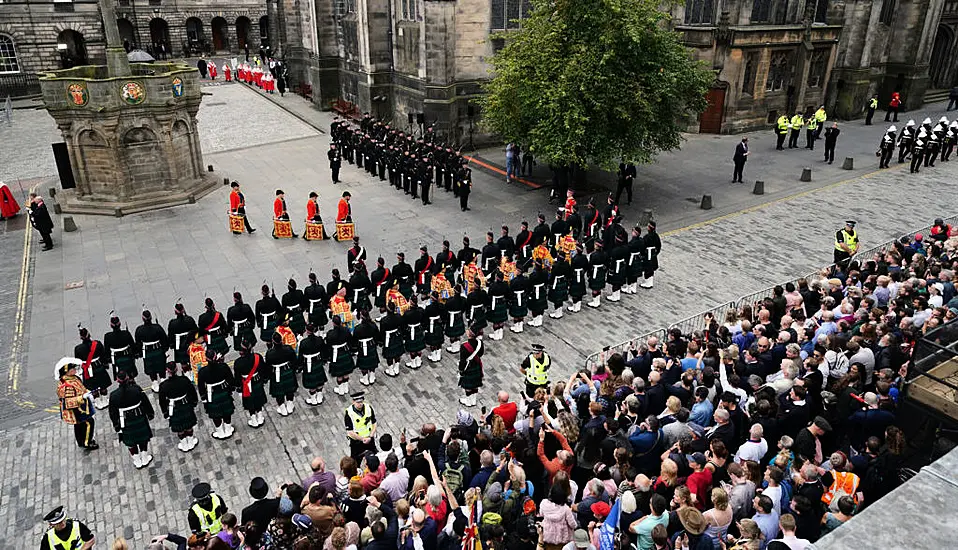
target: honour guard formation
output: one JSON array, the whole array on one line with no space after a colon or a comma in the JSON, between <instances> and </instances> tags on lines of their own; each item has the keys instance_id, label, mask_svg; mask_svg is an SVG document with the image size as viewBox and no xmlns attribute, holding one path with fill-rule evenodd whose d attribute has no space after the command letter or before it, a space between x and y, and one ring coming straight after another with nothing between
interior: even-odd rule
<instances>
[{"instance_id":1,"label":"honour guard formation","mask_svg":"<svg viewBox=\"0 0 958 550\"><path fill-rule=\"evenodd\" d=\"M498 238L490 231L482 249L473 248L467 235L457 253L446 240L434 256L424 244L412 265L401 250L390 268L381 256L372 272L367 272L367 252L354 232L349 192L343 192L336 211L337 239L353 242L346 254L347 278L334 268L326 285L312 271L304 288L292 277L281 297L265 282L256 304L245 303L242 292L234 291L232 304L224 314L209 297L195 321L183 303L176 303L165 330L144 306L140 324L132 334L119 317L111 313L109 330L98 341L81 325L74 356L57 363L58 391L63 421L74 426L77 445L88 450L99 448L93 433L96 409L108 409L113 431L130 452L135 468L144 468L154 459L148 449L157 409L178 439L177 449L187 453L196 447L199 405L212 423L212 439L228 439L235 433L233 418L239 404L251 429L264 425L267 405L271 398L280 417L293 413L298 395L308 407L323 404L326 384L332 384L334 394L353 399L344 417L350 448L357 457L370 446L375 430L375 416L363 393L350 388L351 378L363 386L374 386L379 369L389 377L399 376L403 365L412 372L422 367L424 357L432 364L441 363L443 352L457 355L461 405L474 408L484 379L482 359L487 341L502 341L506 324L516 334L543 325L545 313L555 320L580 310L585 295L590 294L589 307L600 308L603 294L611 301L653 286L661 245L654 220L627 233L612 196L601 212L590 199L582 217L571 194L550 226L541 213L534 228L524 221L514 238L504 225ZM548 384L549 357L539 345L521 366L529 395ZM237 182L233 182L230 205L231 229L253 231L245 215L245 200ZM283 192L278 189L274 206L274 238L294 238ZM325 239L315 192L307 205L306 239ZM141 368L150 380L145 392L137 383Z\"/></svg>"}]
</instances>

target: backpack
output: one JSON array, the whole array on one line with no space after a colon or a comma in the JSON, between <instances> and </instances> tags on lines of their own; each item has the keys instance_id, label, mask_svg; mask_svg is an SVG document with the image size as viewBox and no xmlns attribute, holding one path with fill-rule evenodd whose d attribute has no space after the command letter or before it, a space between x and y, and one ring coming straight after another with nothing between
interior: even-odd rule
<instances>
[{"instance_id":1,"label":"backpack","mask_svg":"<svg viewBox=\"0 0 958 550\"><path fill-rule=\"evenodd\" d=\"M457 468L451 464L448 464L444 472L446 483L449 489L455 496L457 500L461 499L463 493L464 475L465 463L459 463Z\"/></svg>"},{"instance_id":2,"label":"backpack","mask_svg":"<svg viewBox=\"0 0 958 550\"><path fill-rule=\"evenodd\" d=\"M790 505L793 493L793 488L791 480L787 479L783 479L779 486L781 489L781 500L780 498L781 514L783 515L791 512Z\"/></svg>"}]
</instances>

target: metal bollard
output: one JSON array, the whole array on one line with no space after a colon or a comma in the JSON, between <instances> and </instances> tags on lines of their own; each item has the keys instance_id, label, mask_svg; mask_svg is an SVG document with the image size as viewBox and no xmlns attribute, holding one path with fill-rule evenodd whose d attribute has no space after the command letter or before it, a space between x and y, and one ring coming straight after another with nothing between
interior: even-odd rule
<instances>
[{"instance_id":1,"label":"metal bollard","mask_svg":"<svg viewBox=\"0 0 958 550\"><path fill-rule=\"evenodd\" d=\"M765 191L764 186L764 181L760 180L756 180L755 185L753 189L753 194L758 195L763 195Z\"/></svg>"},{"instance_id":2,"label":"metal bollard","mask_svg":"<svg viewBox=\"0 0 958 550\"><path fill-rule=\"evenodd\" d=\"M712 199L711 195L703 195L700 206L701 209L706 210L712 209Z\"/></svg>"},{"instance_id":3,"label":"metal bollard","mask_svg":"<svg viewBox=\"0 0 958 550\"><path fill-rule=\"evenodd\" d=\"M805 182L810 182L812 178L811 179L812 172L810 168L806 167L803 170L800 180L800 181Z\"/></svg>"},{"instance_id":4,"label":"metal bollard","mask_svg":"<svg viewBox=\"0 0 958 550\"><path fill-rule=\"evenodd\" d=\"M63 232L74 232L78 229L76 224L72 216L64 216L62 221L63 225Z\"/></svg>"},{"instance_id":5,"label":"metal bollard","mask_svg":"<svg viewBox=\"0 0 958 550\"><path fill-rule=\"evenodd\" d=\"M842 167L843 170L853 170L854 166L853 157L846 157L844 160Z\"/></svg>"}]
</instances>

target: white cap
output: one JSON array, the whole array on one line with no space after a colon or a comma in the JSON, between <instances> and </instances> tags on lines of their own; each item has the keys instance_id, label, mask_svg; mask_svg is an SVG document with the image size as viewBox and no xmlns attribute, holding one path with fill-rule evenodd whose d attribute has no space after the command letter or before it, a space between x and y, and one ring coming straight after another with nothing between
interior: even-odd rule
<instances>
[{"instance_id":1,"label":"white cap","mask_svg":"<svg viewBox=\"0 0 958 550\"><path fill-rule=\"evenodd\" d=\"M923 120L922 124L931 124L931 119L929 118L927 118Z\"/></svg>"},{"instance_id":2,"label":"white cap","mask_svg":"<svg viewBox=\"0 0 958 550\"><path fill-rule=\"evenodd\" d=\"M906 123L906 127L909 126L914 126L915 124L914 120L912 119L911 119Z\"/></svg>"},{"instance_id":3,"label":"white cap","mask_svg":"<svg viewBox=\"0 0 958 550\"><path fill-rule=\"evenodd\" d=\"M943 122L947 123L948 121L947 117L946 116L942 116L939 120L939 122Z\"/></svg>"},{"instance_id":4,"label":"white cap","mask_svg":"<svg viewBox=\"0 0 958 550\"><path fill-rule=\"evenodd\" d=\"M896 126L892 125L887 130L888 133L893 132L897 131L897 130Z\"/></svg>"},{"instance_id":5,"label":"white cap","mask_svg":"<svg viewBox=\"0 0 958 550\"><path fill-rule=\"evenodd\" d=\"M952 121L949 127L952 128L958 127L958 120L953 120L955 121ZM0 182L1 185L3 183L1 182Z\"/></svg>"},{"instance_id":6,"label":"white cap","mask_svg":"<svg viewBox=\"0 0 958 550\"><path fill-rule=\"evenodd\" d=\"M927 136L926 132L923 130L919 132L918 137L919 139Z\"/></svg>"}]
</instances>

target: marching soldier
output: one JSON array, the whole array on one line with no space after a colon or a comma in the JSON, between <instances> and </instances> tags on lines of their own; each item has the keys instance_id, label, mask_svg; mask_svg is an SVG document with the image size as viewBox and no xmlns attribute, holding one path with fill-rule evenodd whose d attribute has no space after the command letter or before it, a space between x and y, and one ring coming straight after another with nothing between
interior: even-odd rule
<instances>
[{"instance_id":1,"label":"marching soldier","mask_svg":"<svg viewBox=\"0 0 958 550\"><path fill-rule=\"evenodd\" d=\"M65 423L72 425L76 442L79 447L88 450L95 450L100 448L94 438L94 412L92 395L76 375L76 366L82 363L79 359L65 358L58 363L57 372L58 385L57 390L61 417Z\"/></svg>"},{"instance_id":2,"label":"marching soldier","mask_svg":"<svg viewBox=\"0 0 958 550\"><path fill-rule=\"evenodd\" d=\"M455 353L459 352L460 346L459 340L466 332L464 317L464 313L466 306L466 301L463 295L463 290L461 285L455 285L453 294L444 304L446 312L445 336L449 339L450 344L446 349L451 353Z\"/></svg>"},{"instance_id":3,"label":"marching soldier","mask_svg":"<svg viewBox=\"0 0 958 550\"><path fill-rule=\"evenodd\" d=\"M441 360L442 347L444 340L443 330L444 326L444 310L442 302L440 300L440 294L436 291L432 291L428 303L424 309L425 325L425 343L430 349L427 359L432 362L437 362Z\"/></svg>"},{"instance_id":4,"label":"marching soldier","mask_svg":"<svg viewBox=\"0 0 958 550\"><path fill-rule=\"evenodd\" d=\"M311 324L307 324L305 336L300 341L297 349L300 366L302 370L302 384L309 394L303 399L307 404L314 406L321 404L324 398L323 389L328 380L325 369L325 343L322 337L316 334L318 328Z\"/></svg>"},{"instance_id":5,"label":"marching soldier","mask_svg":"<svg viewBox=\"0 0 958 550\"><path fill-rule=\"evenodd\" d=\"M463 406L476 406L479 391L482 386L483 378L483 367L481 358L484 352L483 341L477 338L482 329L478 327L470 327L466 334L467 339L459 349L459 386L463 388L464 394L459 400Z\"/></svg>"},{"instance_id":6,"label":"marching soldier","mask_svg":"<svg viewBox=\"0 0 958 550\"><path fill-rule=\"evenodd\" d=\"M317 331L323 330L328 322L327 306L329 299L324 286L318 283L317 276L314 272L310 272L308 277L310 284L304 290L304 296L306 300L307 314L308 322L316 327Z\"/></svg>"},{"instance_id":7,"label":"marching soldier","mask_svg":"<svg viewBox=\"0 0 958 550\"><path fill-rule=\"evenodd\" d=\"M239 215L243 217L246 230L251 236L256 230L251 227L245 209L245 197L240 190L240 184L236 181L231 182L230 205L230 213L234 215Z\"/></svg>"},{"instance_id":8,"label":"marching soldier","mask_svg":"<svg viewBox=\"0 0 958 550\"><path fill-rule=\"evenodd\" d=\"M880 164L879 168L889 168L888 164L894 152L896 137L895 131L898 129L893 125L888 128L879 145Z\"/></svg>"},{"instance_id":9,"label":"marching soldier","mask_svg":"<svg viewBox=\"0 0 958 550\"><path fill-rule=\"evenodd\" d=\"M409 354L410 361L406 362L406 366L414 370L420 368L422 364L422 351L425 347L425 331L423 327L424 315L422 308L419 307L417 297L413 294L409 299L409 307L406 312L402 315L402 321L404 329L404 343L406 352Z\"/></svg>"},{"instance_id":10,"label":"marching soldier","mask_svg":"<svg viewBox=\"0 0 958 550\"><path fill-rule=\"evenodd\" d=\"M912 158L910 166L910 173L919 173L922 163L923 157L925 153L927 136L923 129L915 139L911 149Z\"/></svg>"},{"instance_id":11,"label":"marching soldier","mask_svg":"<svg viewBox=\"0 0 958 550\"><path fill-rule=\"evenodd\" d=\"M282 308L286 311L289 327L296 336L302 335L305 330L306 322L304 315L304 311L306 300L303 291L299 290L296 281L291 278L288 281L288 291L282 296L281 303Z\"/></svg>"},{"instance_id":12,"label":"marching soldier","mask_svg":"<svg viewBox=\"0 0 958 550\"><path fill-rule=\"evenodd\" d=\"M938 126L936 126L934 130L928 133L928 137L925 145L924 164L927 167L933 167L941 147L941 139L944 133L939 131Z\"/></svg>"},{"instance_id":13,"label":"marching soldier","mask_svg":"<svg viewBox=\"0 0 958 550\"><path fill-rule=\"evenodd\" d=\"M198 390L206 412L215 427L211 435L214 439L226 439L232 436L235 430L231 424L231 417L235 410L233 395L236 386L236 382L233 372L223 361L221 355L214 350L208 348L206 353L207 363L199 371L197 378Z\"/></svg>"},{"instance_id":14,"label":"marching soldier","mask_svg":"<svg viewBox=\"0 0 958 550\"><path fill-rule=\"evenodd\" d=\"M166 351L169 345L166 333L162 327L153 322L151 311L145 310L141 313L143 324L135 330L135 339L137 347L142 353L144 370L152 381L151 388L155 394L159 391L160 381L165 378L167 362Z\"/></svg>"},{"instance_id":15,"label":"marching soldier","mask_svg":"<svg viewBox=\"0 0 958 550\"><path fill-rule=\"evenodd\" d=\"M537 343L532 345L532 352L526 356L520 366L520 372L525 378L525 392L529 399L534 399L536 390L540 388L548 389L549 385L549 370L551 367L551 358L544 350L544 346Z\"/></svg>"},{"instance_id":16,"label":"marching soldier","mask_svg":"<svg viewBox=\"0 0 958 550\"><path fill-rule=\"evenodd\" d=\"M956 120L951 122L946 132L943 144L941 160L946 162L950 160L950 156L954 150L955 146L958 141L958 120Z\"/></svg>"},{"instance_id":17,"label":"marching soldier","mask_svg":"<svg viewBox=\"0 0 958 550\"><path fill-rule=\"evenodd\" d=\"M247 423L250 427L257 428L265 424L265 416L263 410L267 402L266 386L266 378L269 374L266 362L263 356L253 350L253 341L244 341L240 351L240 355L234 362L235 379L238 386L237 390L241 393L241 400L242 406L249 416Z\"/></svg>"},{"instance_id":18,"label":"marching soldier","mask_svg":"<svg viewBox=\"0 0 958 550\"><path fill-rule=\"evenodd\" d=\"M109 357L105 348L100 341L92 339L87 329L80 327L79 334L81 341L74 349L74 357L81 361L81 368L83 386L91 392L95 408L102 409L108 405L109 388L112 383L108 369Z\"/></svg>"},{"instance_id":19,"label":"marching soldier","mask_svg":"<svg viewBox=\"0 0 958 550\"><path fill-rule=\"evenodd\" d=\"M788 149L798 148L798 142L802 128L805 123L803 116L801 112L796 112L790 121L790 126L791 130L789 136Z\"/></svg>"},{"instance_id":20,"label":"marching soldier","mask_svg":"<svg viewBox=\"0 0 958 550\"><path fill-rule=\"evenodd\" d=\"M392 274L394 279L398 284L399 292L408 300L413 294L413 278L414 274L411 266L405 262L405 256L403 252L397 252L397 262L392 269Z\"/></svg>"},{"instance_id":21,"label":"marching soldier","mask_svg":"<svg viewBox=\"0 0 958 550\"><path fill-rule=\"evenodd\" d=\"M270 378L269 393L276 400L278 413L283 416L287 416L293 412L295 395L298 385L296 377L296 365L297 361L296 352L289 346L284 343L283 336L277 332L272 335L272 346L267 352L265 358L269 368Z\"/></svg>"},{"instance_id":22,"label":"marching soldier","mask_svg":"<svg viewBox=\"0 0 958 550\"><path fill-rule=\"evenodd\" d=\"M179 365L184 374L189 371L189 360L188 349L192 339L199 329L195 320L185 312L185 308L181 302L174 305L174 318L169 321L167 331L170 342L170 348L173 352L174 356L174 361Z\"/></svg>"},{"instance_id":23,"label":"marching soldier","mask_svg":"<svg viewBox=\"0 0 958 550\"><path fill-rule=\"evenodd\" d=\"M221 355L225 355L229 350L229 346L226 340L227 330L227 323L225 318L216 310L214 302L211 298L205 298L205 311L200 316L197 322L202 332L205 336L207 347Z\"/></svg>"},{"instance_id":24,"label":"marching soldier","mask_svg":"<svg viewBox=\"0 0 958 550\"><path fill-rule=\"evenodd\" d=\"M380 362L377 347L380 337L379 329L371 319L368 310L363 310L360 314L361 320L352 333L356 351L356 366L361 371L360 384L369 385L375 383L375 371L378 367Z\"/></svg>"},{"instance_id":25,"label":"marching soldier","mask_svg":"<svg viewBox=\"0 0 958 550\"><path fill-rule=\"evenodd\" d=\"M593 299L588 303L589 307L596 308L600 307L601 298L601 294L605 287L607 274L608 255L604 250L603 244L601 240L595 241L595 249L589 256L589 287L592 292Z\"/></svg>"},{"instance_id":26,"label":"marching soldier","mask_svg":"<svg viewBox=\"0 0 958 550\"><path fill-rule=\"evenodd\" d=\"M632 237L627 246L629 253L628 257L627 278L627 283L624 292L631 294L636 294L638 285L638 278L643 274L643 258L645 255L644 244L644 240L641 234L641 228L637 224L632 231Z\"/></svg>"},{"instance_id":27,"label":"marching soldier","mask_svg":"<svg viewBox=\"0 0 958 550\"><path fill-rule=\"evenodd\" d=\"M577 312L581 310L582 299L586 295L587 287L587 281L586 276L590 270L589 259L583 252L583 248L582 243L577 243L576 253L573 257L571 263L571 277L569 287L569 294L573 303L566 309L570 312Z\"/></svg>"},{"instance_id":28,"label":"marching soldier","mask_svg":"<svg viewBox=\"0 0 958 550\"><path fill-rule=\"evenodd\" d=\"M40 550L91 550L96 542L95 537L89 528L77 519L67 518L62 506L58 506L42 518L50 525L40 542Z\"/></svg>"},{"instance_id":29,"label":"marching soldier","mask_svg":"<svg viewBox=\"0 0 958 550\"><path fill-rule=\"evenodd\" d=\"M349 281L349 286L351 293L351 302L354 313L371 311L371 304L369 298L370 290L372 285L363 261L357 261L354 265L354 270Z\"/></svg>"},{"instance_id":30,"label":"marching soldier","mask_svg":"<svg viewBox=\"0 0 958 550\"><path fill-rule=\"evenodd\" d=\"M911 151L916 135L914 120L909 120L903 129L898 139L899 154L898 159L899 164L904 162L906 157Z\"/></svg>"},{"instance_id":31,"label":"marching soldier","mask_svg":"<svg viewBox=\"0 0 958 550\"><path fill-rule=\"evenodd\" d=\"M219 496L212 491L209 483L201 482L194 486L191 492L194 503L190 508L188 514L188 523L192 533L196 534L204 532L214 536L222 530L221 518L228 510L227 506Z\"/></svg>"},{"instance_id":32,"label":"marching soldier","mask_svg":"<svg viewBox=\"0 0 958 550\"><path fill-rule=\"evenodd\" d=\"M351 405L346 408L344 416L344 423L349 444L350 456L359 462L367 452L375 452L376 419L375 413L372 407L365 403L365 392L358 391L349 395L352 401Z\"/></svg>"},{"instance_id":33,"label":"marching soldier","mask_svg":"<svg viewBox=\"0 0 958 550\"><path fill-rule=\"evenodd\" d=\"M183 375L178 375L177 362L170 362L167 366L169 375L160 385L158 396L161 413L168 420L171 431L176 434L179 441L177 448L185 453L190 451L199 443L193 431L197 421L195 409L198 402L198 398L195 385Z\"/></svg>"},{"instance_id":34,"label":"marching soldier","mask_svg":"<svg viewBox=\"0 0 958 550\"><path fill-rule=\"evenodd\" d=\"M331 143L327 155L331 172L331 179L334 184L338 184L340 181L339 176L342 160L342 152L337 148L335 143Z\"/></svg>"},{"instance_id":35,"label":"marching soldier","mask_svg":"<svg viewBox=\"0 0 958 550\"><path fill-rule=\"evenodd\" d=\"M468 206L468 202L472 187L471 174L471 169L464 164L460 164L456 178L456 186L457 192L460 202L461 211L467 211L471 210Z\"/></svg>"},{"instance_id":36,"label":"marching soldier","mask_svg":"<svg viewBox=\"0 0 958 550\"><path fill-rule=\"evenodd\" d=\"M499 263L502 255L501 250L494 241L494 236L491 231L486 233L486 245L482 248L481 255L481 263L483 272L488 276L491 275Z\"/></svg>"},{"instance_id":37,"label":"marching soldier","mask_svg":"<svg viewBox=\"0 0 958 550\"><path fill-rule=\"evenodd\" d=\"M254 329L256 319L252 308L244 302L240 292L233 292L234 305L229 308L227 312L227 320L230 326L233 339L233 349L240 352L244 347L244 343L248 343L251 349L256 343L256 339Z\"/></svg>"},{"instance_id":38,"label":"marching soldier","mask_svg":"<svg viewBox=\"0 0 958 550\"><path fill-rule=\"evenodd\" d=\"M643 259L644 281L639 287L651 289L653 287L654 281L654 273L658 268L658 262L657 258L661 250L661 240L656 230L656 222L652 220L648 222L646 235L642 238L646 253Z\"/></svg>"},{"instance_id":39,"label":"marching soldier","mask_svg":"<svg viewBox=\"0 0 958 550\"><path fill-rule=\"evenodd\" d=\"M349 394L348 385L348 380L355 367L353 359L349 348L351 336L349 332L343 325L342 319L338 316L332 316L332 327L327 333L325 339L330 356L329 369L329 375L336 378L337 384L333 391L339 395L345 395Z\"/></svg>"},{"instance_id":40,"label":"marching soldier","mask_svg":"<svg viewBox=\"0 0 958 550\"><path fill-rule=\"evenodd\" d=\"M856 222L853 220L846 220L844 227L836 232L835 240L834 263L839 266L845 267L853 256L855 255L860 247L859 237L855 229Z\"/></svg>"},{"instance_id":41,"label":"marching soldier","mask_svg":"<svg viewBox=\"0 0 958 550\"><path fill-rule=\"evenodd\" d=\"M610 302L618 302L621 298L621 290L626 282L628 268L627 267L630 253L626 245L626 240L624 232L614 235L616 246L612 247L609 257L609 269L607 279L612 288L612 293L606 297Z\"/></svg>"},{"instance_id":42,"label":"marching soldier","mask_svg":"<svg viewBox=\"0 0 958 550\"><path fill-rule=\"evenodd\" d=\"M127 329L122 329L119 317L111 314L110 323L111 331L105 334L103 338L103 343L110 356L110 361L113 366L113 374L115 379L119 371L127 372L130 377L134 378L138 375L138 371L136 367L134 351L136 347L136 343L133 337Z\"/></svg>"},{"instance_id":43,"label":"marching soldier","mask_svg":"<svg viewBox=\"0 0 958 550\"><path fill-rule=\"evenodd\" d=\"M276 197L274 201L274 220L289 221L290 217L287 209L284 192L278 188L276 191ZM279 238L275 233L275 226L274 229L273 234L274 240ZM293 232L291 232L292 238L297 238L299 236Z\"/></svg>"},{"instance_id":44,"label":"marching soldier","mask_svg":"<svg viewBox=\"0 0 958 550\"><path fill-rule=\"evenodd\" d=\"M352 240L353 244L351 248L347 250L347 264L348 272L352 273L354 265L357 261L361 261L365 262L367 258L366 249L359 244L360 240L358 236L354 236Z\"/></svg>"},{"instance_id":45,"label":"marching soldier","mask_svg":"<svg viewBox=\"0 0 958 550\"><path fill-rule=\"evenodd\" d=\"M489 285L488 294L490 302L489 307L488 320L492 325L493 330L489 335L490 340L501 340L503 328L508 318L508 307L510 291L509 285L503 281L503 272L497 271L494 275L494 281Z\"/></svg>"},{"instance_id":46,"label":"marching soldier","mask_svg":"<svg viewBox=\"0 0 958 550\"><path fill-rule=\"evenodd\" d=\"M270 342L272 339L272 335L279 323L279 318L282 311L282 306L275 296L268 285L264 284L261 288L262 298L256 302L255 311L257 323L260 329L260 339L264 342Z\"/></svg>"},{"instance_id":47,"label":"marching soldier","mask_svg":"<svg viewBox=\"0 0 958 550\"><path fill-rule=\"evenodd\" d=\"M549 275L547 295L548 299L553 305L553 311L549 313L550 317L557 319L563 317L563 307L564 303L568 297L568 283L571 272L571 267L566 255L564 252L560 251Z\"/></svg>"},{"instance_id":48,"label":"marching soldier","mask_svg":"<svg viewBox=\"0 0 958 550\"><path fill-rule=\"evenodd\" d=\"M309 223L323 224L323 222L320 211L320 207L317 192L311 191L307 202L306 209L307 215L305 220ZM329 238L324 224L322 231L322 238L327 239ZM304 232L303 239L305 240L307 236L305 229Z\"/></svg>"},{"instance_id":49,"label":"marching soldier","mask_svg":"<svg viewBox=\"0 0 958 550\"><path fill-rule=\"evenodd\" d=\"M524 320L528 313L528 295L529 287L528 280L525 275L525 268L519 265L517 274L512 280L509 285L510 289L509 310L509 314L513 321L510 330L515 333L521 333L523 329Z\"/></svg>"},{"instance_id":50,"label":"marching soldier","mask_svg":"<svg viewBox=\"0 0 958 550\"><path fill-rule=\"evenodd\" d=\"M128 449L133 459L134 466L138 469L145 467L152 461L153 457L148 451L148 445L153 434L149 423L154 417L154 410L148 398L126 371L118 371L117 376L118 388L111 392L109 400L109 413L113 426L121 441Z\"/></svg>"},{"instance_id":51,"label":"marching soldier","mask_svg":"<svg viewBox=\"0 0 958 550\"><path fill-rule=\"evenodd\" d=\"M416 293L420 296L428 296L432 287L431 282L435 265L433 260L429 253L426 245L420 246L420 258L416 260L414 268L416 279Z\"/></svg>"}]
</instances>

